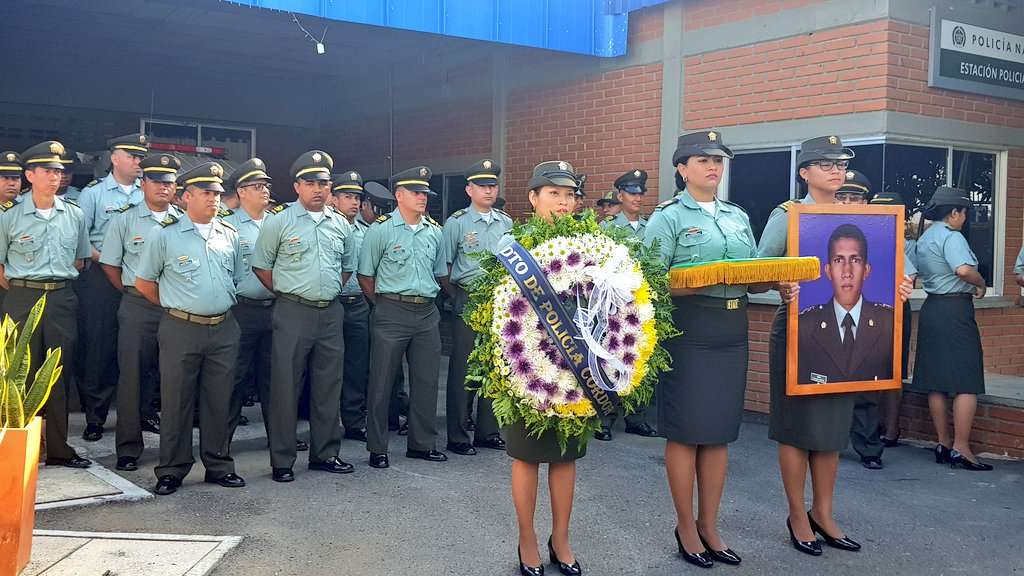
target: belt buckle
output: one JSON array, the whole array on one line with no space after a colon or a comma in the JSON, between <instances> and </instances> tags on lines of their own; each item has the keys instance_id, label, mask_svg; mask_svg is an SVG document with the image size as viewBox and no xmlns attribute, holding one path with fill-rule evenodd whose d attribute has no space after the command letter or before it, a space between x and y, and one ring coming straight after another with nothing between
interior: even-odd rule
<instances>
[{"instance_id":1,"label":"belt buckle","mask_svg":"<svg viewBox=\"0 0 1024 576\"><path fill-rule=\"evenodd\" d=\"M739 308L740 301L737 297L736 299L728 299L726 302L726 310L738 310Z\"/></svg>"}]
</instances>

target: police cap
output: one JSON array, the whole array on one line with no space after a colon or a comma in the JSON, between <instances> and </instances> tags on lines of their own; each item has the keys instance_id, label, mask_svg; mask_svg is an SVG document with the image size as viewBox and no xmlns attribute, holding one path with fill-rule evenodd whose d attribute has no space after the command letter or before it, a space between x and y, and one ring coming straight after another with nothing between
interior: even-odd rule
<instances>
[{"instance_id":1,"label":"police cap","mask_svg":"<svg viewBox=\"0 0 1024 576\"><path fill-rule=\"evenodd\" d=\"M476 163L465 172L467 182L484 186L494 186L498 184L498 177L501 172L500 166L492 160L488 159L484 159Z\"/></svg>"},{"instance_id":2,"label":"police cap","mask_svg":"<svg viewBox=\"0 0 1024 576\"><path fill-rule=\"evenodd\" d=\"M865 196L870 196L872 187L869 179L862 173L856 170L850 170L846 171L844 183L836 193L859 194Z\"/></svg>"},{"instance_id":3,"label":"police cap","mask_svg":"<svg viewBox=\"0 0 1024 576\"><path fill-rule=\"evenodd\" d=\"M357 171L348 171L343 173L337 174L332 177L333 184L332 191L335 193L347 193L362 196L366 193L362 176Z\"/></svg>"},{"instance_id":4,"label":"police cap","mask_svg":"<svg viewBox=\"0 0 1024 576\"><path fill-rule=\"evenodd\" d=\"M720 156L730 158L734 156L733 152L723 144L721 133L715 130L706 130L683 134L678 138L677 147L673 154L672 161L674 166L683 163L691 156Z\"/></svg>"},{"instance_id":5,"label":"police cap","mask_svg":"<svg viewBox=\"0 0 1024 576\"><path fill-rule=\"evenodd\" d=\"M269 181L273 179L267 174L265 163L260 159L254 157L239 165L224 182L225 189L236 190L238 188L257 181Z\"/></svg>"},{"instance_id":6,"label":"police cap","mask_svg":"<svg viewBox=\"0 0 1024 576\"><path fill-rule=\"evenodd\" d=\"M542 162L534 167L532 176L527 185L529 190L534 190L546 185L553 186L568 187L579 192L585 179L581 182L582 175L577 175L572 165L567 162L558 160Z\"/></svg>"},{"instance_id":7,"label":"police cap","mask_svg":"<svg viewBox=\"0 0 1024 576\"><path fill-rule=\"evenodd\" d=\"M617 190L611 190L606 192L604 196L596 201L596 206L615 205L621 204L621 201L617 197Z\"/></svg>"},{"instance_id":8,"label":"police cap","mask_svg":"<svg viewBox=\"0 0 1024 576\"><path fill-rule=\"evenodd\" d=\"M415 192L422 192L433 196L437 194L429 188L429 181L431 177L431 170L425 166L419 166L408 169L393 175L391 181L391 188L393 193L400 187Z\"/></svg>"},{"instance_id":9,"label":"police cap","mask_svg":"<svg viewBox=\"0 0 1024 576\"><path fill-rule=\"evenodd\" d=\"M122 150L134 156L143 157L147 155L149 151L149 142L146 136L140 133L134 133L109 139L107 143L109 151Z\"/></svg>"},{"instance_id":10,"label":"police cap","mask_svg":"<svg viewBox=\"0 0 1024 576\"><path fill-rule=\"evenodd\" d=\"M797 163L798 167L802 167L811 162L823 160L849 160L854 158L855 154L852 149L844 147L841 140L838 136L833 135L829 136L817 137L802 142L797 158Z\"/></svg>"},{"instance_id":11,"label":"police cap","mask_svg":"<svg viewBox=\"0 0 1024 576\"><path fill-rule=\"evenodd\" d=\"M10 177L15 176L19 176L23 171L23 167L21 163L20 156L17 152L11 151L6 151L1 153L0 154L0 176L6 176Z\"/></svg>"},{"instance_id":12,"label":"police cap","mask_svg":"<svg viewBox=\"0 0 1024 576\"><path fill-rule=\"evenodd\" d=\"M320 150L311 150L299 156L292 164L290 171L293 180L322 181L330 181L333 167L333 158L327 153Z\"/></svg>"},{"instance_id":13,"label":"police cap","mask_svg":"<svg viewBox=\"0 0 1024 576\"><path fill-rule=\"evenodd\" d=\"M196 167L178 176L177 182L185 191L190 186L194 186L208 190L219 192L223 192L223 168L219 163L213 162L207 162Z\"/></svg>"},{"instance_id":14,"label":"police cap","mask_svg":"<svg viewBox=\"0 0 1024 576\"><path fill-rule=\"evenodd\" d=\"M925 206L923 210L923 217L929 220L937 220L941 208L947 206L951 206L959 208L972 208L972 203L967 192L960 188L945 186L940 186L936 190L929 201Z\"/></svg>"},{"instance_id":15,"label":"police cap","mask_svg":"<svg viewBox=\"0 0 1024 576\"><path fill-rule=\"evenodd\" d=\"M61 161L61 155L65 153L65 149L61 143L56 141L45 141L27 149L20 155L25 169L31 169L39 167L59 169L63 171L64 165Z\"/></svg>"},{"instance_id":16,"label":"police cap","mask_svg":"<svg viewBox=\"0 0 1024 576\"><path fill-rule=\"evenodd\" d=\"M620 191L632 194L643 194L647 191L646 183L648 176L647 172L641 169L634 169L618 177L614 182L614 187Z\"/></svg>"},{"instance_id":17,"label":"police cap","mask_svg":"<svg viewBox=\"0 0 1024 576\"><path fill-rule=\"evenodd\" d=\"M181 167L181 161L172 154L164 153L146 156L140 163L143 178L159 182L175 183L177 174Z\"/></svg>"}]
</instances>

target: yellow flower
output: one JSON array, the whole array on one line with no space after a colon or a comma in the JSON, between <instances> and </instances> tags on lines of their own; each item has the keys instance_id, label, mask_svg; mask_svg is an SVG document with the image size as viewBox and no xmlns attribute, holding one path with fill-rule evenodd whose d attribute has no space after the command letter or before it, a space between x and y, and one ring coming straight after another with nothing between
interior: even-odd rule
<instances>
[{"instance_id":1,"label":"yellow flower","mask_svg":"<svg viewBox=\"0 0 1024 576\"><path fill-rule=\"evenodd\" d=\"M597 414L589 400L584 397L579 400L570 404L561 404L554 406L556 414L562 417L572 417L572 416L584 418L596 416Z\"/></svg>"},{"instance_id":2,"label":"yellow flower","mask_svg":"<svg viewBox=\"0 0 1024 576\"><path fill-rule=\"evenodd\" d=\"M634 293L635 305L638 307L651 303L651 298L650 287L646 280L643 280L639 288Z\"/></svg>"}]
</instances>

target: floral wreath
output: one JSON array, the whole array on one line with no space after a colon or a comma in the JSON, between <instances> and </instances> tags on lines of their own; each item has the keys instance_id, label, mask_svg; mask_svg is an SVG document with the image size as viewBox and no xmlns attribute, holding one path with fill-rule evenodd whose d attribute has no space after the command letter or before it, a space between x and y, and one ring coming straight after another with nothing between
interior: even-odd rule
<instances>
[{"instance_id":1,"label":"floral wreath","mask_svg":"<svg viewBox=\"0 0 1024 576\"><path fill-rule=\"evenodd\" d=\"M677 333L672 324L668 277L657 259L656 247L651 250L625 230L601 229L591 211L582 217L559 218L552 223L536 217L513 228L510 235L533 256L565 307L585 310L602 304L604 312L598 329L585 331L592 345L602 356L599 362L612 384L626 413L633 413L649 403L660 372L669 370L670 357L660 343ZM512 277L493 254L481 256L482 275L473 285L463 318L478 335L469 361L467 381L485 397L492 399L495 415L501 427L521 420L531 436L537 437L554 430L563 452L572 438L584 444L600 426L596 410ZM608 286L612 275L619 297L611 304L603 303L614 289L595 292L595 286Z\"/></svg>"}]
</instances>

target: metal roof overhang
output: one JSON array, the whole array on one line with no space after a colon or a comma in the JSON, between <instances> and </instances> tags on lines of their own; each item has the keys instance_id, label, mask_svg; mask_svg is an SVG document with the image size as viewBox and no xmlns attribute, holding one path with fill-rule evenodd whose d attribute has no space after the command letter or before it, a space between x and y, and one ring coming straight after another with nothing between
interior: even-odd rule
<instances>
[{"instance_id":1,"label":"metal roof overhang","mask_svg":"<svg viewBox=\"0 0 1024 576\"><path fill-rule=\"evenodd\" d=\"M668 0L221 0L227 2L257 8L314 16L326 19L423 32L603 57L614 57L626 54L629 11L663 3Z\"/></svg>"}]
</instances>

